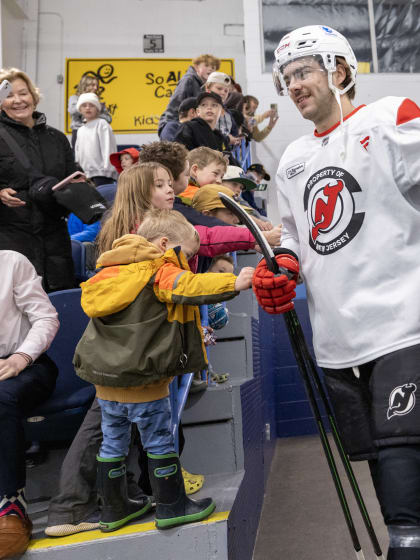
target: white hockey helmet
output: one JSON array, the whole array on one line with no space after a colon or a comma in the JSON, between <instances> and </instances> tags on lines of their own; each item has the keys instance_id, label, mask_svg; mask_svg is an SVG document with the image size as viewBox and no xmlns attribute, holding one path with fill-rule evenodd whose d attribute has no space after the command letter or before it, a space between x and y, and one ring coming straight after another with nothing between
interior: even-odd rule
<instances>
[{"instance_id":1,"label":"white hockey helmet","mask_svg":"<svg viewBox=\"0 0 420 560\"><path fill-rule=\"evenodd\" d=\"M337 90L340 95L346 93L355 83L357 71L357 60L349 43L345 37L338 32L328 26L316 25L312 25L299 28L285 35L281 40L277 48L274 52L275 58L275 62L273 66L273 80L279 95L287 95L288 91L284 81L282 72L287 64L299 58L311 56L321 56L325 69L328 73L328 80L329 86L333 91ZM332 82L332 75L336 68L336 57L343 57L350 69L351 79L350 83L343 89L335 88Z\"/></svg>"}]
</instances>

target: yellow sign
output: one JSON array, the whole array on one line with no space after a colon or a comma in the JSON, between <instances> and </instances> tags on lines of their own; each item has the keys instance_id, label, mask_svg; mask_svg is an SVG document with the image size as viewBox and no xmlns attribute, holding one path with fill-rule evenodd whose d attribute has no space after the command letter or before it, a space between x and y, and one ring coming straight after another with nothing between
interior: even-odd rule
<instances>
[{"instance_id":1,"label":"yellow sign","mask_svg":"<svg viewBox=\"0 0 420 560\"><path fill-rule=\"evenodd\" d=\"M358 68L357 70L359 74L366 73L370 73L370 62L358 62Z\"/></svg>"},{"instance_id":2,"label":"yellow sign","mask_svg":"<svg viewBox=\"0 0 420 560\"><path fill-rule=\"evenodd\" d=\"M68 101L69 97L76 94L76 89L81 77L85 74L97 77L99 84L99 94L101 101L105 103L112 117L111 125L114 133L156 133L160 115L164 112L179 81L191 64L191 59L169 59L151 58L147 59L133 58L123 58L121 59L66 59L66 116L65 129L66 133L71 133L71 117L67 112ZM234 59L221 59L221 65L220 70L234 77Z\"/></svg>"}]
</instances>

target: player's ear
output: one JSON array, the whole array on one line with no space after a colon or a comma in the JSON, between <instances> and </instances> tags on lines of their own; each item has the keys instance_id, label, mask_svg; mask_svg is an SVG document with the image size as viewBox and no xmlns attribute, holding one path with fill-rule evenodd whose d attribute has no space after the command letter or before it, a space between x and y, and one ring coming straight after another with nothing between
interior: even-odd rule
<instances>
[{"instance_id":1,"label":"player's ear","mask_svg":"<svg viewBox=\"0 0 420 560\"><path fill-rule=\"evenodd\" d=\"M347 74L346 69L344 65L338 62L336 65L336 70L333 75L333 81L334 85L339 86L345 81Z\"/></svg>"}]
</instances>

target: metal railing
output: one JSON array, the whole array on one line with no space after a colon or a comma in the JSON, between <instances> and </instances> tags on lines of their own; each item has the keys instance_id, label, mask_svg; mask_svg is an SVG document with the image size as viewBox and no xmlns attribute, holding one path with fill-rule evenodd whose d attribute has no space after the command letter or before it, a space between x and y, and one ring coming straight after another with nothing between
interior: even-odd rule
<instances>
[{"instance_id":1,"label":"metal railing","mask_svg":"<svg viewBox=\"0 0 420 560\"><path fill-rule=\"evenodd\" d=\"M232 151L233 156L240 162L240 164L245 172L251 164L251 142L246 142L246 140L242 138L241 144L236 147Z\"/></svg>"}]
</instances>

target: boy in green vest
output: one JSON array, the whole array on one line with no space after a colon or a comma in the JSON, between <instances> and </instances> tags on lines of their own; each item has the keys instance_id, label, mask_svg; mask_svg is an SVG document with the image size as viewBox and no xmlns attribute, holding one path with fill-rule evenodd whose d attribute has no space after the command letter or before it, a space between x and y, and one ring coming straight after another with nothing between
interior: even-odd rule
<instances>
[{"instance_id":1,"label":"boy in green vest","mask_svg":"<svg viewBox=\"0 0 420 560\"><path fill-rule=\"evenodd\" d=\"M99 489L103 504L100 523L101 531L113 531L146 513L151 508L150 499L132 500L127 497L125 458L129 449L131 423L137 423L144 449L148 452L150 479L156 503L156 527L166 528L204 519L214 511L215 505L211 498L195 501L186 497L179 459L175 449L169 394L169 384L175 375L200 371L207 367L198 305L221 302L233 298L239 291L250 288L254 269L246 266L238 276L227 273L192 274L187 262L198 250L199 238L196 230L179 212L171 210L151 210L146 215L136 235L128 234L114 241L111 251L104 252L97 262L103 269L82 285L82 308L91 319L76 349L74 363L78 376L96 385L98 401L101 406L103 441L97 458Z\"/></svg>"}]
</instances>

